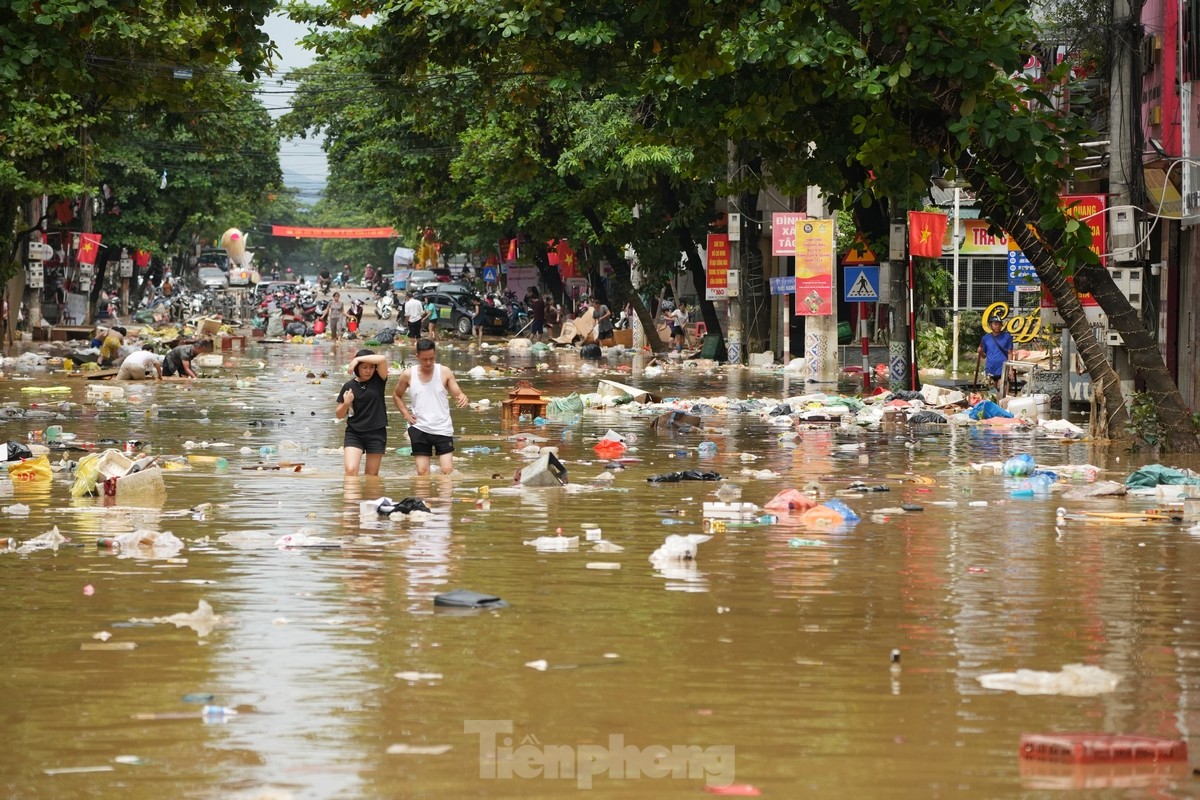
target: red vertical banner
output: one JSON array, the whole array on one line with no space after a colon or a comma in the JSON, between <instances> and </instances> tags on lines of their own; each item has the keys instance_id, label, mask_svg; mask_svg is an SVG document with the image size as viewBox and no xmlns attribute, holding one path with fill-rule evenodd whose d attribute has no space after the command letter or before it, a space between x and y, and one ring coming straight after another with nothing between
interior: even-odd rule
<instances>
[{"instance_id":1,"label":"red vertical banner","mask_svg":"<svg viewBox=\"0 0 1200 800\"><path fill-rule=\"evenodd\" d=\"M835 262L834 243L834 221L826 219L807 219L796 222L795 247L795 272L796 278L795 313L799 316L827 316L835 313L833 294L833 275Z\"/></svg>"},{"instance_id":2,"label":"red vertical banner","mask_svg":"<svg viewBox=\"0 0 1200 800\"><path fill-rule=\"evenodd\" d=\"M726 299L728 286L728 275L730 264L730 242L727 234L709 234L707 238L706 300Z\"/></svg>"}]
</instances>

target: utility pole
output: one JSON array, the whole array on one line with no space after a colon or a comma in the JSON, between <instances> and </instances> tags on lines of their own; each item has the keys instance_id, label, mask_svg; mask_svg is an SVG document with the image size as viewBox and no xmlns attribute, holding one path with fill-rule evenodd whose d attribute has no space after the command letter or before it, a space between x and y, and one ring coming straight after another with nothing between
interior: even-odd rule
<instances>
[{"instance_id":1,"label":"utility pole","mask_svg":"<svg viewBox=\"0 0 1200 800\"><path fill-rule=\"evenodd\" d=\"M737 242L730 242L730 262L728 276L728 334L726 346L728 363L733 366L742 364L743 326L741 299L741 249L743 245L739 234ZM727 176L728 183L732 186L740 171L740 163L735 144L731 139L728 143ZM728 211L738 212L738 197L736 193L727 196Z\"/></svg>"},{"instance_id":2,"label":"utility pole","mask_svg":"<svg viewBox=\"0 0 1200 800\"><path fill-rule=\"evenodd\" d=\"M1109 176L1110 222L1112 261L1127 266L1139 259L1140 226L1137 214L1130 207L1142 199L1142 138L1140 112L1140 102L1134 102L1133 87L1141 88L1142 80L1138 61L1141 42L1140 14L1143 0L1113 0L1111 28L1113 32L1109 119ZM1113 350L1114 364L1121 384L1122 394L1128 399L1133 393L1133 373L1128 354L1122 346Z\"/></svg>"},{"instance_id":3,"label":"utility pole","mask_svg":"<svg viewBox=\"0 0 1200 800\"><path fill-rule=\"evenodd\" d=\"M907 261L907 229L905 224L893 222L890 227L889 249L890 273L888 277L890 285L889 325L890 329L889 346L889 386L893 391L909 389L909 343L907 274L905 268Z\"/></svg>"}]
</instances>

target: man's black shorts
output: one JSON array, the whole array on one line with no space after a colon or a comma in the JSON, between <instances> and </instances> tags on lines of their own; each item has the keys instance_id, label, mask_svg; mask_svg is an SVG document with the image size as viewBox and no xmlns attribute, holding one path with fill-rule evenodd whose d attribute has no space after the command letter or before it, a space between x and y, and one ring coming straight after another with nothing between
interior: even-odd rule
<instances>
[{"instance_id":1,"label":"man's black shorts","mask_svg":"<svg viewBox=\"0 0 1200 800\"><path fill-rule=\"evenodd\" d=\"M450 436L431 434L411 426L407 429L412 447L412 453L416 456L430 456L434 454L440 455L453 452L454 448L453 438Z\"/></svg>"},{"instance_id":2,"label":"man's black shorts","mask_svg":"<svg viewBox=\"0 0 1200 800\"><path fill-rule=\"evenodd\" d=\"M368 454L382 454L386 453L387 435L387 428L381 428L364 433L357 433L348 429L344 433L344 446L357 448Z\"/></svg>"},{"instance_id":3,"label":"man's black shorts","mask_svg":"<svg viewBox=\"0 0 1200 800\"><path fill-rule=\"evenodd\" d=\"M412 339L417 339L421 337L422 323L422 319L414 322L410 322L408 325L408 337Z\"/></svg>"}]
</instances>

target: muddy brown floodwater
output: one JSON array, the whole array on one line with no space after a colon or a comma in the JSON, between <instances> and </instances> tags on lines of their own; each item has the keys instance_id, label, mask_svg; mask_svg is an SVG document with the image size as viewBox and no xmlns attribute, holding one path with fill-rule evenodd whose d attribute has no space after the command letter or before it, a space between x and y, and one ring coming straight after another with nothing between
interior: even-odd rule
<instances>
[{"instance_id":1,"label":"muddy brown floodwater","mask_svg":"<svg viewBox=\"0 0 1200 800\"><path fill-rule=\"evenodd\" d=\"M491 400L488 408L454 411L460 449L514 433L542 436L560 448L573 488L510 490L524 442L497 441L500 452L459 456L454 479L416 479L399 415L391 411L390 451L379 478L343 480L333 403L351 347L258 344L197 382L132 385L137 401L75 407L56 419L5 418L0 439L25 441L28 433L57 423L80 441L142 439L156 455L223 455L230 465L166 472L167 500L158 508L106 508L100 499L71 500L67 475L1 500L30 506L28 516L0 515L5 535L23 541L56 526L71 541L57 550L1 554L0 798L231 798L574 797L699 798L712 786L758 787L764 797L910 798L1061 797L1056 788L1092 786L1074 797L1186 797L1198 794L1189 767L1159 773L1021 765L1017 746L1022 733L1096 732L1187 739L1200 719L1199 538L1180 525L1056 524L1056 509L1136 511L1154 507L1152 497L1067 502L1058 497L1013 498L1000 476L975 474L968 465L1028 452L1044 465L1093 463L1120 482L1144 457L1024 433L1001 435L968 428L808 430L789 443L757 412L710 415L710 433L656 434L632 406L502 429L499 404L520 377L551 397L595 390L598 377L611 377L676 398L781 398L811 390L782 374L672 369L650 379L641 370L585 375L573 352L481 362L511 373L478 381L464 376L480 359L462 350L442 354L472 400ZM781 490L818 482L828 498L858 480L891 490L840 496L862 519L840 530L807 530L784 515L777 523L728 527L700 546L695 563L658 570L648 559L669 534L702 533L701 503L716 500L714 482L649 483L646 477L682 469L716 470L760 506ZM1053 671L1073 662L1099 666L1120 676L1116 691L1089 698L984 690L978 676L1023 668ZM85 400L84 382L43 373L0 381L0 401L17 405ZM98 549L96 538L137 528L174 532L187 546L168 558ZM624 552L538 552L524 540L597 527ZM473 614L434 612L433 596L456 587L496 594L511 606ZM360 516L360 501L383 497L424 499L436 513L424 521ZM631 438L628 462L606 483L592 444L610 428ZM204 600L219 618L211 631L134 621L193 612ZM303 529L341 545L335 549L279 550L274 541ZM302 472L245 471L269 445ZM924 511L872 514L907 502ZM211 502L203 517L173 513ZM237 711L203 718L204 704ZM717 454L701 458L696 447L707 438ZM66 395L24 390L68 385ZM491 508L475 507L485 485Z\"/></svg>"}]
</instances>

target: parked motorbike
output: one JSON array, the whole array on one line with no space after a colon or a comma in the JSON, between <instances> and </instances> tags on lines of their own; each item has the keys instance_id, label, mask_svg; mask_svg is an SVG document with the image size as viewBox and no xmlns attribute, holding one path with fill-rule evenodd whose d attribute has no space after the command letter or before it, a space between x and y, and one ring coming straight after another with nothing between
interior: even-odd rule
<instances>
[{"instance_id":1,"label":"parked motorbike","mask_svg":"<svg viewBox=\"0 0 1200 800\"><path fill-rule=\"evenodd\" d=\"M390 320L396 308L396 304L392 293L388 292L379 297L376 302L375 309L377 318L381 320Z\"/></svg>"}]
</instances>

